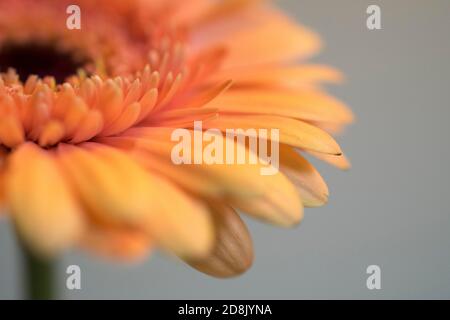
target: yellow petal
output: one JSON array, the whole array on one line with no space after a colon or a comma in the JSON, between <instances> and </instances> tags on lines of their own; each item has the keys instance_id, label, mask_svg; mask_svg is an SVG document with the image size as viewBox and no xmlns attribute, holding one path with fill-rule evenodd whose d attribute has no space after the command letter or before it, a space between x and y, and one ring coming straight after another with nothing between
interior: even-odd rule
<instances>
[{"instance_id":1,"label":"yellow petal","mask_svg":"<svg viewBox=\"0 0 450 320\"><path fill-rule=\"evenodd\" d=\"M51 255L74 244L78 239L83 229L83 221L81 212L74 197L58 167L56 161L45 151L30 142L19 147L8 160L6 183L7 200L9 209L17 226L19 234L30 247L38 253L44 255Z\"/></svg>"}]
</instances>

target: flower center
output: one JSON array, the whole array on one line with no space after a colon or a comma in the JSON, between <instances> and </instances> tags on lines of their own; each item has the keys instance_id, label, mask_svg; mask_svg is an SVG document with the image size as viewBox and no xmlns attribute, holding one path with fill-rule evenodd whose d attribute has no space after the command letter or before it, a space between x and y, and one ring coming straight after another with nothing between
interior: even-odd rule
<instances>
[{"instance_id":1,"label":"flower center","mask_svg":"<svg viewBox=\"0 0 450 320\"><path fill-rule=\"evenodd\" d=\"M5 71L9 68L14 68L22 81L24 81L31 75L36 75L40 77L53 76L57 83L63 83L67 77L76 74L78 69L82 68L90 61L75 52L60 48L54 43L19 43L7 42L0 47L0 70Z\"/></svg>"}]
</instances>

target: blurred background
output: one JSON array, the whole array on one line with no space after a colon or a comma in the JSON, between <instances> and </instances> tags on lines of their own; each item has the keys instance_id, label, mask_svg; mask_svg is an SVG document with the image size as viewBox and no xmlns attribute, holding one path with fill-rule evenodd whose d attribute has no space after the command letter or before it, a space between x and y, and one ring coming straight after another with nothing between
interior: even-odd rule
<instances>
[{"instance_id":1,"label":"blurred background","mask_svg":"<svg viewBox=\"0 0 450 320\"><path fill-rule=\"evenodd\" d=\"M327 47L312 61L333 65L346 73L347 81L343 86L329 88L331 92L348 103L357 115L357 122L338 140L354 165L350 172L341 172L322 163L315 163L330 186L330 203L324 208L306 210L304 222L294 230L282 230L247 219L254 240L256 257L254 267L242 277L229 280L218 280L204 275L171 258L158 254L139 265L114 264L80 252L68 253L60 262L60 294L61 298L102 299L239 299L243 298L260 299L377 299L450 298L450 168L450 60L450 1L446 0L339 0L278 0L278 4L292 16L321 34ZM2 222L0 226L0 299L22 298L20 258L10 224ZM81 267L82 289L73 291L65 289L66 267L74 263ZM380 5L382 13L382 30L368 30L366 26L366 8L372 4ZM366 267L374 264L381 267L381 290L368 290L366 286Z\"/></svg>"}]
</instances>

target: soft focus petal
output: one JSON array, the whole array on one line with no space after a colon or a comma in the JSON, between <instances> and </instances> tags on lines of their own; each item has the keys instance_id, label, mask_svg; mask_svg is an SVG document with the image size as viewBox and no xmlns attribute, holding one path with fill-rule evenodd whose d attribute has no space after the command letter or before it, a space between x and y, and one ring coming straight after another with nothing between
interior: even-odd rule
<instances>
[{"instance_id":1,"label":"soft focus petal","mask_svg":"<svg viewBox=\"0 0 450 320\"><path fill-rule=\"evenodd\" d=\"M32 143L27 143L19 147L8 160L6 182L8 206L17 227L19 233L26 243L39 253L45 255L50 255L75 244L83 230L83 218L76 201L66 182L65 178L60 171L57 164L47 152L42 150Z\"/></svg>"},{"instance_id":2,"label":"soft focus petal","mask_svg":"<svg viewBox=\"0 0 450 320\"><path fill-rule=\"evenodd\" d=\"M81 245L89 251L109 258L128 261L140 261L147 257L152 247L152 242L147 235L139 231L130 229L106 227L92 226L82 239Z\"/></svg>"},{"instance_id":3,"label":"soft focus petal","mask_svg":"<svg viewBox=\"0 0 450 320\"><path fill-rule=\"evenodd\" d=\"M222 20L217 20L208 25L203 25L193 33L193 41L200 49L206 46L223 45L227 50L227 56L223 65L224 69L240 67L251 65L260 65L292 61L299 58L306 58L317 52L321 46L319 38L311 31L299 26L272 8L263 5L261 6L252 6Z\"/></svg>"},{"instance_id":4,"label":"soft focus petal","mask_svg":"<svg viewBox=\"0 0 450 320\"><path fill-rule=\"evenodd\" d=\"M130 138L102 138L101 142L123 148L133 155L145 166L158 172L164 168L164 173L185 188L193 192L204 192L208 185L216 185L215 192L221 191L216 188L222 188L222 195L230 204L255 217L284 226L290 226L299 222L302 217L302 207L300 198L295 188L280 171L272 175L262 175L260 170L264 167L260 164L184 164L178 167L169 163L160 167L159 163L163 161L169 161L171 152L176 142L170 142L170 135L173 130L166 128L135 128L126 133ZM235 144L236 148L248 155L250 151L241 144ZM183 177L191 179L184 180L179 178L177 172ZM146 156L146 152L150 152L153 156ZM214 196L212 192L205 195Z\"/></svg>"},{"instance_id":5,"label":"soft focus petal","mask_svg":"<svg viewBox=\"0 0 450 320\"><path fill-rule=\"evenodd\" d=\"M152 238L162 246L180 255L202 255L207 253L212 243L212 228L209 215L202 207L193 201L181 191L164 179L149 173L139 166L125 154L112 148L98 144L89 143L79 147L62 146L59 155L80 196L93 213L101 220L113 223L122 223L147 231ZM189 223L190 227L186 228Z\"/></svg>"}]
</instances>

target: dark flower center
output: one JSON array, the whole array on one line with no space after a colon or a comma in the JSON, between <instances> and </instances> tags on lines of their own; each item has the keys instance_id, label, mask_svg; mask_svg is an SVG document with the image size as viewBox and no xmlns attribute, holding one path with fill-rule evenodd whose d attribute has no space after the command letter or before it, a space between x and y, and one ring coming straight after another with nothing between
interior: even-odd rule
<instances>
[{"instance_id":1,"label":"dark flower center","mask_svg":"<svg viewBox=\"0 0 450 320\"><path fill-rule=\"evenodd\" d=\"M0 71L5 72L9 68L14 68L22 81L24 81L31 75L37 75L41 77L49 76L53 76L58 83L63 83L67 77L76 74L78 69L82 68L89 62L88 59L80 57L73 52L58 48L55 44L49 43L5 43L0 48Z\"/></svg>"}]
</instances>

